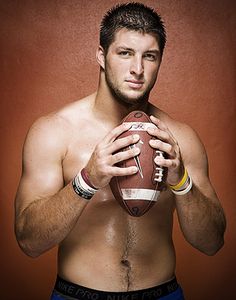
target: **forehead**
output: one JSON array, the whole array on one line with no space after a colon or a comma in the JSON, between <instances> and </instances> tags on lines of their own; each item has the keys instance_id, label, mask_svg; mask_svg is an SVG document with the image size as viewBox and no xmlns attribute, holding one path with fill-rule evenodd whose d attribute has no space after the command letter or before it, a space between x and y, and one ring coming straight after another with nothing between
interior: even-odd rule
<instances>
[{"instance_id":1,"label":"forehead","mask_svg":"<svg viewBox=\"0 0 236 300\"><path fill-rule=\"evenodd\" d=\"M115 33L113 43L109 46L112 48L122 47L129 48L136 50L142 51L144 52L150 50L156 50L160 51L157 39L154 35L148 33L144 33L139 31L131 30L125 29L127 28L122 28Z\"/></svg>"}]
</instances>

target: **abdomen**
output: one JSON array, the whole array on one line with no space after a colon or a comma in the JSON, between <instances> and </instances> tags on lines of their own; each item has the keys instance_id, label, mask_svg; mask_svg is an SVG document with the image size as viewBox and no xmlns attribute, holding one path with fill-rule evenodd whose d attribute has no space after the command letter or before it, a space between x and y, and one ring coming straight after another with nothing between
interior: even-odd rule
<instances>
[{"instance_id":1,"label":"abdomen","mask_svg":"<svg viewBox=\"0 0 236 300\"><path fill-rule=\"evenodd\" d=\"M76 226L69 236L61 245L59 249L59 274L65 279L83 286L99 290L116 291L124 291L142 289L157 285L168 280L174 275L175 263L175 255L172 240L172 226L173 210L171 202L161 200L146 214L142 217L138 218L129 216L116 202L115 199L104 201L94 199L83 212Z\"/></svg>"}]
</instances>

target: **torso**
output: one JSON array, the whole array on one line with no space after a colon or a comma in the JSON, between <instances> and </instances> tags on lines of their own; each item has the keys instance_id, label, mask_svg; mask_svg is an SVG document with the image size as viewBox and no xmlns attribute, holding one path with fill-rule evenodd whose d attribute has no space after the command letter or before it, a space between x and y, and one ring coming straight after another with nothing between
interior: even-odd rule
<instances>
[{"instance_id":1,"label":"torso","mask_svg":"<svg viewBox=\"0 0 236 300\"><path fill-rule=\"evenodd\" d=\"M58 268L59 275L67 280L90 288L107 291L127 291L148 288L164 282L172 278L175 271L175 253L172 240L172 232L174 204L173 196L169 190L162 192L153 208L143 216L138 218L129 216L120 206L114 198L109 186L97 192L83 211L76 225L64 241L59 245ZM91 111L81 102L81 111L78 123L72 125L67 137L67 151L62 163L65 185L69 183L79 170L85 166L96 145L112 128L94 117Z\"/></svg>"}]
</instances>

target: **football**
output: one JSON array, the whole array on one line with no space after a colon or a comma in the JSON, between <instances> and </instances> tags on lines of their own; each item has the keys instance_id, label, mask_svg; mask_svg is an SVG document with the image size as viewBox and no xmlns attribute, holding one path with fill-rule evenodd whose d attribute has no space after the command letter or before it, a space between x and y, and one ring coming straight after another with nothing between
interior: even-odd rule
<instances>
[{"instance_id":1,"label":"football","mask_svg":"<svg viewBox=\"0 0 236 300\"><path fill-rule=\"evenodd\" d=\"M150 139L156 138L148 134L147 129L149 127L157 127L151 121L148 115L142 111L131 111L123 120L123 122L129 122L131 126L129 130L121 134L118 138L121 138L131 134L138 134L140 137L139 141L135 144L128 146L131 147L140 147L140 154L134 157L116 164L121 167L137 166L138 170L136 174L128 176L116 176L111 179L110 184L111 189L114 196L119 203L131 216L138 217L144 215L157 201L159 194L165 187L165 181L167 174L166 168L162 168L155 164L154 160L156 156L164 156L164 152L152 148L149 144Z\"/></svg>"}]
</instances>

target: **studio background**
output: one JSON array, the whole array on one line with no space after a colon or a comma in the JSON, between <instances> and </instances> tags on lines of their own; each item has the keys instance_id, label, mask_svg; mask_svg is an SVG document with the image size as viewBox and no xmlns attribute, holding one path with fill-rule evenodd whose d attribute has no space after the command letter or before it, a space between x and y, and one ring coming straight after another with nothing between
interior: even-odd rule
<instances>
[{"instance_id":1,"label":"studio background","mask_svg":"<svg viewBox=\"0 0 236 300\"><path fill-rule=\"evenodd\" d=\"M95 60L95 53L98 42L99 23L105 11L118 1L32 0L0 0L0 99L1 111L0 128L1 140L0 199L1 244L0 251L1 266L0 297L5 300L28 299L40 300L48 299L56 276L56 248L35 259L30 258L23 254L17 245L14 234L14 199L21 172L21 153L24 139L29 127L39 117L57 109L70 102L81 98L95 91L97 86L99 68ZM172 117L189 124L197 131L205 145L209 158L211 179L224 208L228 222L224 247L216 256L208 257L193 249L183 238L177 222L174 227L174 237L177 255L177 276L184 289L187 300L231 299L236 291L236 260L235 256L236 242L236 204L235 189L236 161L235 157L236 145L236 16L236 2L232 0L219 1L215 0L165 0L153 1L142 1L156 8L164 18L168 35L168 41L159 75L158 81L151 95L152 102L169 113Z\"/></svg>"}]
</instances>

